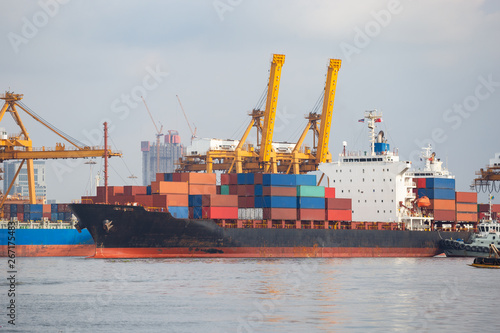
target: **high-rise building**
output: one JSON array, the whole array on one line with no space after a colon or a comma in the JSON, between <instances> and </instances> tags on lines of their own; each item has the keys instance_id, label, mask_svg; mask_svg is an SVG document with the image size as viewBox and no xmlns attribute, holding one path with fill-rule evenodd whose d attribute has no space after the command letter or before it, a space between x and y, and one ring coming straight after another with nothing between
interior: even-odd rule
<instances>
[{"instance_id":1,"label":"high-rise building","mask_svg":"<svg viewBox=\"0 0 500 333\"><path fill-rule=\"evenodd\" d=\"M159 167L157 170L157 149L156 142L141 141L142 161L142 173L143 185L148 185L155 180L157 172L163 173L174 172L176 168L176 164L183 155L184 151L184 148L181 143L180 137L177 131L169 130L168 133L164 137L164 143L160 143L159 150L159 155L160 159L159 163Z\"/></svg>"},{"instance_id":2,"label":"high-rise building","mask_svg":"<svg viewBox=\"0 0 500 333\"><path fill-rule=\"evenodd\" d=\"M36 197L46 197L47 193L47 188L45 178L45 161L33 161L34 169L35 189ZM29 196L29 191L27 169L26 162L22 168L11 190L8 194L13 195ZM13 161L11 162L4 162L4 170L3 193L6 193L10 184L16 173L21 163L20 161Z\"/></svg>"}]
</instances>

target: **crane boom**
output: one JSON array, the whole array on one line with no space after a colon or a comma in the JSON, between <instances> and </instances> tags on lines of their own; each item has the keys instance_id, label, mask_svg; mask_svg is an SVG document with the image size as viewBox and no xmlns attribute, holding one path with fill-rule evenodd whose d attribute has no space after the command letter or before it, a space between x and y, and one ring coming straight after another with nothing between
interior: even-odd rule
<instances>
[{"instance_id":1,"label":"crane boom","mask_svg":"<svg viewBox=\"0 0 500 333\"><path fill-rule=\"evenodd\" d=\"M159 130L156 124L150 111L144 98L141 95L141 98L143 101L147 111L154 125L157 132L157 134L161 134L161 130Z\"/></svg>"},{"instance_id":2,"label":"crane boom","mask_svg":"<svg viewBox=\"0 0 500 333\"><path fill-rule=\"evenodd\" d=\"M269 168L269 163L271 158L273 134L275 122L277 104L280 84L281 70L285 60L285 55L275 54L274 53L271 67L268 88L266 106L264 117L264 123L262 131L262 137L260 150L259 154L260 160L264 165L264 172L268 172Z\"/></svg>"},{"instance_id":3,"label":"crane boom","mask_svg":"<svg viewBox=\"0 0 500 333\"><path fill-rule=\"evenodd\" d=\"M328 148L329 144L329 140L335 95L338 73L341 66L341 59L330 59L325 87L325 91L323 105L319 135L316 156L316 164L323 163L331 159L331 155Z\"/></svg>"},{"instance_id":4,"label":"crane boom","mask_svg":"<svg viewBox=\"0 0 500 333\"><path fill-rule=\"evenodd\" d=\"M183 107L179 97L180 96L176 95L177 98L180 106L185 118L189 128L192 135L192 138L195 138L196 136L196 125L194 132L191 126L186 113Z\"/></svg>"}]
</instances>

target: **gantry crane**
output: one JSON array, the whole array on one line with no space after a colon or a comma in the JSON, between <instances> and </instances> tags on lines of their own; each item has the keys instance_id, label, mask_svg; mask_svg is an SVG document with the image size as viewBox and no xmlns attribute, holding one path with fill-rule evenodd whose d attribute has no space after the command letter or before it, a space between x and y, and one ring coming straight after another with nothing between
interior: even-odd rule
<instances>
[{"instance_id":1,"label":"gantry crane","mask_svg":"<svg viewBox=\"0 0 500 333\"><path fill-rule=\"evenodd\" d=\"M319 163L331 162L331 154L329 150L329 142L337 80L339 70L341 66L341 60L337 59L330 59L329 62L325 86L322 110L321 115L315 112L311 112L305 117L308 121L307 125L302 133L293 150L292 153L277 153L277 159L280 163L278 170L280 172L298 174L317 170ZM306 149L302 151L300 150L309 130L313 130L313 149Z\"/></svg>"},{"instance_id":2,"label":"gantry crane","mask_svg":"<svg viewBox=\"0 0 500 333\"><path fill-rule=\"evenodd\" d=\"M160 172L160 138L164 135L162 131L163 131L163 124L162 126L160 122L160 128L159 130L148 107L144 98L141 96L147 111L155 127L156 131L156 167L156 172Z\"/></svg>"},{"instance_id":3,"label":"gantry crane","mask_svg":"<svg viewBox=\"0 0 500 333\"><path fill-rule=\"evenodd\" d=\"M22 160L20 165L11 183L0 204L0 212L9 192L21 170L22 166L26 163L29 189L29 200L32 204L36 203L34 171L33 160L38 159L83 158L121 156L121 153L113 152L105 145L105 147L95 147L83 146L83 144L77 144L76 140L63 133L44 120L28 107L21 102L23 95L10 92L4 94L0 94L0 99L6 101L0 112L0 123L7 112L11 114L22 133L10 136L3 134L0 138L0 162L7 160ZM38 148L34 148L31 140L18 112L17 107L23 110L34 119L48 128L63 139L75 147L68 150L63 143L57 143L54 149L44 147Z\"/></svg>"},{"instance_id":4,"label":"gantry crane","mask_svg":"<svg viewBox=\"0 0 500 333\"><path fill-rule=\"evenodd\" d=\"M277 172L277 166L276 153L272 147L273 133L274 129L281 74L281 70L285 60L285 56L280 54L274 54L272 59L269 80L267 90L266 106L264 111L256 109L252 110L249 114L252 118L237 146L234 151L209 150L206 154L202 155L186 156L180 161L179 171L201 171L212 172L215 170L221 170L229 173L234 172L240 173L245 172ZM247 145L246 141L253 127L257 127L257 141L258 151L251 145Z\"/></svg>"},{"instance_id":5,"label":"gantry crane","mask_svg":"<svg viewBox=\"0 0 500 333\"><path fill-rule=\"evenodd\" d=\"M480 171L475 172L477 177L474 179L474 183L470 186L478 192L482 191L483 192L487 192L492 193L493 191L498 192L500 191L500 184L496 182L500 182L500 165L488 165L485 170L481 168Z\"/></svg>"}]
</instances>

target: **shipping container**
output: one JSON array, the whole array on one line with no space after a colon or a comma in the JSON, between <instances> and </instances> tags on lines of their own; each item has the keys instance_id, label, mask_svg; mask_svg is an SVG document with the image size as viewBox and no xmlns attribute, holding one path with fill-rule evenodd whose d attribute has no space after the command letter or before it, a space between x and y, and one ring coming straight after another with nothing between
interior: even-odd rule
<instances>
[{"instance_id":1,"label":"shipping container","mask_svg":"<svg viewBox=\"0 0 500 333\"><path fill-rule=\"evenodd\" d=\"M18 204L17 207L17 212L20 213L24 213L24 204Z\"/></svg>"},{"instance_id":2,"label":"shipping container","mask_svg":"<svg viewBox=\"0 0 500 333\"><path fill-rule=\"evenodd\" d=\"M459 203L472 203L476 204L477 202L477 193L475 192L456 192L456 202Z\"/></svg>"},{"instance_id":3,"label":"shipping container","mask_svg":"<svg viewBox=\"0 0 500 333\"><path fill-rule=\"evenodd\" d=\"M43 204L43 208L42 209L43 213L50 213L51 211L51 205L49 204Z\"/></svg>"},{"instance_id":4,"label":"shipping container","mask_svg":"<svg viewBox=\"0 0 500 333\"><path fill-rule=\"evenodd\" d=\"M273 186L262 186L262 196L283 196L296 197L297 193L297 189L294 187ZM255 186L259 186L261 185L257 185Z\"/></svg>"},{"instance_id":5,"label":"shipping container","mask_svg":"<svg viewBox=\"0 0 500 333\"><path fill-rule=\"evenodd\" d=\"M426 178L426 188L429 189L451 189L455 190L455 179L445 178Z\"/></svg>"},{"instance_id":6,"label":"shipping container","mask_svg":"<svg viewBox=\"0 0 500 333\"><path fill-rule=\"evenodd\" d=\"M262 177L262 184L265 186L296 186L296 175L290 174L263 174Z\"/></svg>"},{"instance_id":7,"label":"shipping container","mask_svg":"<svg viewBox=\"0 0 500 333\"><path fill-rule=\"evenodd\" d=\"M352 199L348 198L327 198L326 200L325 198L326 209L331 210L348 210L350 211L352 207Z\"/></svg>"},{"instance_id":8,"label":"shipping container","mask_svg":"<svg viewBox=\"0 0 500 333\"><path fill-rule=\"evenodd\" d=\"M240 185L253 185L254 183L254 174L252 173L238 173L237 176L237 184Z\"/></svg>"},{"instance_id":9,"label":"shipping container","mask_svg":"<svg viewBox=\"0 0 500 333\"><path fill-rule=\"evenodd\" d=\"M153 194L152 193L152 189L151 185L148 185L147 188L146 194L149 195Z\"/></svg>"},{"instance_id":10,"label":"shipping container","mask_svg":"<svg viewBox=\"0 0 500 333\"><path fill-rule=\"evenodd\" d=\"M297 220L297 209L285 208L264 208L263 211L263 219L268 220Z\"/></svg>"},{"instance_id":11,"label":"shipping container","mask_svg":"<svg viewBox=\"0 0 500 333\"><path fill-rule=\"evenodd\" d=\"M456 220L456 216L455 211L451 210L434 210L434 220L437 221L452 221L452 222Z\"/></svg>"},{"instance_id":12,"label":"shipping container","mask_svg":"<svg viewBox=\"0 0 500 333\"><path fill-rule=\"evenodd\" d=\"M297 202L296 197L271 196L265 196L263 197L255 197L255 208L297 208Z\"/></svg>"},{"instance_id":13,"label":"shipping container","mask_svg":"<svg viewBox=\"0 0 500 333\"><path fill-rule=\"evenodd\" d=\"M50 220L54 222L58 221L58 214L57 212L53 212L52 211Z\"/></svg>"},{"instance_id":14,"label":"shipping container","mask_svg":"<svg viewBox=\"0 0 500 333\"><path fill-rule=\"evenodd\" d=\"M239 208L238 211L238 219L247 220L263 220L263 209L261 208Z\"/></svg>"},{"instance_id":15,"label":"shipping container","mask_svg":"<svg viewBox=\"0 0 500 333\"><path fill-rule=\"evenodd\" d=\"M325 210L325 198L309 197L297 197L297 208L321 209Z\"/></svg>"},{"instance_id":16,"label":"shipping container","mask_svg":"<svg viewBox=\"0 0 500 333\"><path fill-rule=\"evenodd\" d=\"M202 205L202 195L189 195L189 207L201 207Z\"/></svg>"},{"instance_id":17,"label":"shipping container","mask_svg":"<svg viewBox=\"0 0 500 333\"><path fill-rule=\"evenodd\" d=\"M228 174L221 174L221 185L229 185L230 183L230 175Z\"/></svg>"},{"instance_id":18,"label":"shipping container","mask_svg":"<svg viewBox=\"0 0 500 333\"><path fill-rule=\"evenodd\" d=\"M261 173L258 173L254 174L254 184L257 185L262 185L263 183L263 174Z\"/></svg>"},{"instance_id":19,"label":"shipping container","mask_svg":"<svg viewBox=\"0 0 500 333\"><path fill-rule=\"evenodd\" d=\"M147 208L150 207L154 207L153 200L153 195L136 195L135 198L137 203L142 206Z\"/></svg>"},{"instance_id":20,"label":"shipping container","mask_svg":"<svg viewBox=\"0 0 500 333\"><path fill-rule=\"evenodd\" d=\"M335 198L335 188L331 187L325 187L325 198Z\"/></svg>"},{"instance_id":21,"label":"shipping container","mask_svg":"<svg viewBox=\"0 0 500 333\"><path fill-rule=\"evenodd\" d=\"M202 207L196 206L197 207L192 207L189 209L193 209L193 214L192 218L195 219L202 219Z\"/></svg>"},{"instance_id":22,"label":"shipping container","mask_svg":"<svg viewBox=\"0 0 500 333\"><path fill-rule=\"evenodd\" d=\"M238 219L238 207L202 207L202 215L204 219Z\"/></svg>"},{"instance_id":23,"label":"shipping container","mask_svg":"<svg viewBox=\"0 0 500 333\"><path fill-rule=\"evenodd\" d=\"M216 186L215 184L211 185L199 184L193 184L189 183L188 189L188 193L191 195L202 194L209 194L216 195L217 193Z\"/></svg>"},{"instance_id":24,"label":"shipping container","mask_svg":"<svg viewBox=\"0 0 500 333\"><path fill-rule=\"evenodd\" d=\"M189 199L188 195L184 194L154 194L152 195L153 199L153 207L161 208L165 208L173 206L174 207L182 207L186 206L186 208L189 204Z\"/></svg>"},{"instance_id":25,"label":"shipping container","mask_svg":"<svg viewBox=\"0 0 500 333\"><path fill-rule=\"evenodd\" d=\"M229 174L229 185L237 185L238 183L238 174L234 173L230 173L232 174Z\"/></svg>"},{"instance_id":26,"label":"shipping container","mask_svg":"<svg viewBox=\"0 0 500 333\"><path fill-rule=\"evenodd\" d=\"M234 195L202 195L201 198L201 205L199 206L208 207L238 207L238 196Z\"/></svg>"},{"instance_id":27,"label":"shipping container","mask_svg":"<svg viewBox=\"0 0 500 333\"><path fill-rule=\"evenodd\" d=\"M155 181L157 182L152 182L151 185L152 194L188 194L188 183L184 182L173 182L159 181ZM192 193L195 194L197 193Z\"/></svg>"},{"instance_id":28,"label":"shipping container","mask_svg":"<svg viewBox=\"0 0 500 333\"><path fill-rule=\"evenodd\" d=\"M478 220L478 214L476 213L461 213L457 212L456 217L456 221L459 222L477 222Z\"/></svg>"},{"instance_id":29,"label":"shipping container","mask_svg":"<svg viewBox=\"0 0 500 333\"><path fill-rule=\"evenodd\" d=\"M174 218L185 219L189 218L189 210L187 206L169 206L168 209L169 212Z\"/></svg>"},{"instance_id":30,"label":"shipping container","mask_svg":"<svg viewBox=\"0 0 500 333\"><path fill-rule=\"evenodd\" d=\"M254 195L255 190L254 185L238 185L237 188L237 195L240 196L254 196L255 194Z\"/></svg>"},{"instance_id":31,"label":"shipping container","mask_svg":"<svg viewBox=\"0 0 500 333\"><path fill-rule=\"evenodd\" d=\"M455 193L454 189L429 188L425 188L427 189L418 189L418 197L421 197L426 196L430 199L438 199L451 200L455 200Z\"/></svg>"},{"instance_id":32,"label":"shipping container","mask_svg":"<svg viewBox=\"0 0 500 333\"><path fill-rule=\"evenodd\" d=\"M416 187L419 188L426 188L426 178L415 178L414 180L416 183Z\"/></svg>"},{"instance_id":33,"label":"shipping container","mask_svg":"<svg viewBox=\"0 0 500 333\"><path fill-rule=\"evenodd\" d=\"M58 203L58 212L69 212L71 211L69 207L69 204L64 204L60 203L59 205Z\"/></svg>"},{"instance_id":34,"label":"shipping container","mask_svg":"<svg viewBox=\"0 0 500 333\"><path fill-rule=\"evenodd\" d=\"M189 184L202 185L216 185L216 174L214 173L200 173L193 172L189 173L174 173L173 176L173 181L176 182L188 182Z\"/></svg>"},{"instance_id":35,"label":"shipping container","mask_svg":"<svg viewBox=\"0 0 500 333\"><path fill-rule=\"evenodd\" d=\"M224 195L229 195L229 185L221 185L220 188L221 193L219 194Z\"/></svg>"},{"instance_id":36,"label":"shipping container","mask_svg":"<svg viewBox=\"0 0 500 333\"><path fill-rule=\"evenodd\" d=\"M328 221L351 221L352 219L352 212L350 209L346 210L328 209L327 211L326 209L326 216Z\"/></svg>"},{"instance_id":37,"label":"shipping container","mask_svg":"<svg viewBox=\"0 0 500 333\"><path fill-rule=\"evenodd\" d=\"M312 197L325 198L325 187L323 186L318 186L302 185L298 185L296 191L296 195L299 197Z\"/></svg>"},{"instance_id":38,"label":"shipping container","mask_svg":"<svg viewBox=\"0 0 500 333\"><path fill-rule=\"evenodd\" d=\"M467 213L477 213L477 204L471 203L457 203L456 206L456 210L458 214L458 212Z\"/></svg>"},{"instance_id":39,"label":"shipping container","mask_svg":"<svg viewBox=\"0 0 500 333\"><path fill-rule=\"evenodd\" d=\"M238 207L241 208L254 208L255 206L255 197L238 197Z\"/></svg>"},{"instance_id":40,"label":"shipping container","mask_svg":"<svg viewBox=\"0 0 500 333\"><path fill-rule=\"evenodd\" d=\"M429 209L434 210L455 210L455 201L453 200L433 199L430 199L431 206L430 204Z\"/></svg>"},{"instance_id":41,"label":"shipping container","mask_svg":"<svg viewBox=\"0 0 500 333\"><path fill-rule=\"evenodd\" d=\"M124 186L124 195L132 196L133 195L140 195L147 194L147 187L145 186Z\"/></svg>"},{"instance_id":42,"label":"shipping container","mask_svg":"<svg viewBox=\"0 0 500 333\"><path fill-rule=\"evenodd\" d=\"M297 174L296 176L295 174L296 180L296 185L315 186L316 184L316 176L314 175L301 174Z\"/></svg>"},{"instance_id":43,"label":"shipping container","mask_svg":"<svg viewBox=\"0 0 500 333\"><path fill-rule=\"evenodd\" d=\"M325 212L327 212L323 209L314 209L300 208L302 209L297 209L297 219L302 220L308 221L312 220L321 221L325 221L326 215L325 217Z\"/></svg>"}]
</instances>

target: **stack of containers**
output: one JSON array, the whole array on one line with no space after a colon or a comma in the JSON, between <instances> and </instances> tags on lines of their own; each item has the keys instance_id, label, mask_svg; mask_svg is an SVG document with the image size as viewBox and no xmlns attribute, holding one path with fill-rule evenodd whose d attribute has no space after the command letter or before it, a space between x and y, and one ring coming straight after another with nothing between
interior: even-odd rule
<instances>
[{"instance_id":1,"label":"stack of containers","mask_svg":"<svg viewBox=\"0 0 500 333\"><path fill-rule=\"evenodd\" d=\"M456 192L456 222L472 222L474 223L478 221L477 202L477 192Z\"/></svg>"},{"instance_id":2,"label":"stack of containers","mask_svg":"<svg viewBox=\"0 0 500 333\"><path fill-rule=\"evenodd\" d=\"M201 195L202 213L201 218L208 219L238 219L238 196L234 195L203 194L205 195Z\"/></svg>"},{"instance_id":3,"label":"stack of containers","mask_svg":"<svg viewBox=\"0 0 500 333\"><path fill-rule=\"evenodd\" d=\"M316 186L316 177L313 175L297 175L297 219L304 221L325 221L326 217L325 206L325 186Z\"/></svg>"},{"instance_id":4,"label":"stack of containers","mask_svg":"<svg viewBox=\"0 0 500 333\"><path fill-rule=\"evenodd\" d=\"M270 220L297 220L297 175L281 174L256 174L254 175L256 187L255 192L255 208L262 208L263 214L263 219ZM300 184L304 186L308 184Z\"/></svg>"},{"instance_id":5,"label":"stack of containers","mask_svg":"<svg viewBox=\"0 0 500 333\"><path fill-rule=\"evenodd\" d=\"M43 216L43 205L41 204L25 204L24 207L24 221L38 221L42 220Z\"/></svg>"},{"instance_id":6,"label":"stack of containers","mask_svg":"<svg viewBox=\"0 0 500 333\"><path fill-rule=\"evenodd\" d=\"M430 200L431 204L430 209L432 211L435 221L449 221L454 222L456 221L455 206L455 179L447 178L425 178L426 182L426 188L418 188L418 197L427 196ZM417 185L418 187L418 180Z\"/></svg>"},{"instance_id":7,"label":"stack of containers","mask_svg":"<svg viewBox=\"0 0 500 333\"><path fill-rule=\"evenodd\" d=\"M490 204L478 204L478 212L479 216L478 216L480 220L485 219L497 219L500 212L500 205L498 204L494 204L492 205L491 210L491 215L493 216L489 217Z\"/></svg>"},{"instance_id":8,"label":"stack of containers","mask_svg":"<svg viewBox=\"0 0 500 333\"><path fill-rule=\"evenodd\" d=\"M352 199L348 198L335 198L335 188L325 188L325 196L326 216L326 220L331 221L352 221Z\"/></svg>"}]
</instances>

